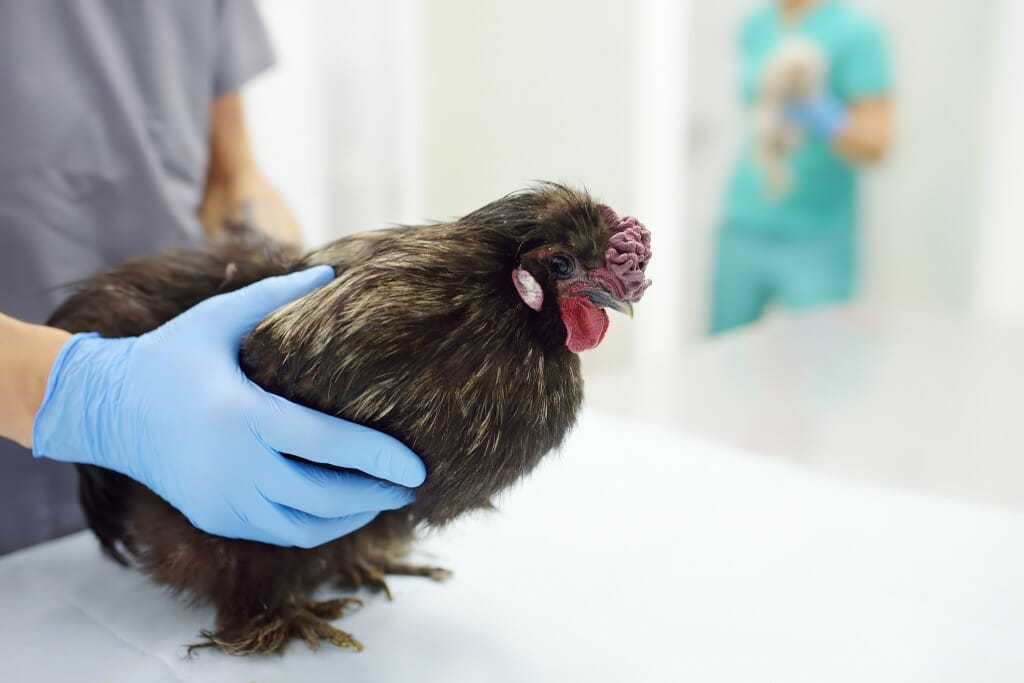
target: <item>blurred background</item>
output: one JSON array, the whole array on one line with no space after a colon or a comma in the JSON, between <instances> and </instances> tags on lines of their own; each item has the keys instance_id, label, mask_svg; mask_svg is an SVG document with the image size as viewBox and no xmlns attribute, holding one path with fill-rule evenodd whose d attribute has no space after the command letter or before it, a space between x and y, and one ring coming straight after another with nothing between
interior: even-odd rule
<instances>
[{"instance_id":1,"label":"blurred background","mask_svg":"<svg viewBox=\"0 0 1024 683\"><path fill-rule=\"evenodd\" d=\"M674 332L689 342L701 338L706 314L709 237L716 225L725 183L738 149L743 120L737 93L739 25L759 0L721 0L716 3L609 0L597 13L583 0L475 3L471 0L263 1L260 6L279 57L278 66L247 89L248 112L260 160L291 203L312 243L383 223L453 217L539 178L580 183L622 210L639 214L656 232L660 249L654 268L662 291L671 283L685 290L671 300L682 323ZM1024 210L1010 167L1022 154L1018 122L1024 105L1012 79L1024 53L1013 37L1022 26L1020 3L992 0L954 0L937 7L926 0L850 0L879 21L889 38L895 89L896 132L887 162L866 174L864 192L862 299L878 305L943 307L1011 320L1024 318L1024 279L1013 261L1024 237L1016 228Z\"/></svg>"},{"instance_id":2,"label":"blurred background","mask_svg":"<svg viewBox=\"0 0 1024 683\"><path fill-rule=\"evenodd\" d=\"M1024 245L1024 198L1015 173L1024 154L1024 97L1016 81L1023 58L1024 5L1013 0L848 0L881 28L891 57L892 143L884 162L861 172L858 291L852 302L796 313L773 309L759 322L713 339L707 338L713 239L721 217L723 196L748 123L739 95L741 25L764 1L605 0L598 11L587 0L474 2L470 0L349 0L345 2L263 0L260 5L280 62L244 91L259 161L294 209L311 244L383 224L451 218L540 178L583 185L619 211L639 216L653 231L657 252L650 271L655 282L632 322L616 318L602 348L584 356L591 403L660 420L687 431L846 475L1006 504L1024 505L1024 468L1016 463L1023 434L1016 418L1024 319L1024 271L1017 264ZM620 387L643 377L637 400L623 407Z\"/></svg>"}]
</instances>

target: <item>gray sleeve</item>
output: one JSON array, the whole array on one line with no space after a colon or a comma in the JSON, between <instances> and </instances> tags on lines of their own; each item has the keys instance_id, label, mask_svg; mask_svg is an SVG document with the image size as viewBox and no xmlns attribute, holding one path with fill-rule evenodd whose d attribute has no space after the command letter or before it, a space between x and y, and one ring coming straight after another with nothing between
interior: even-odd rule
<instances>
[{"instance_id":1,"label":"gray sleeve","mask_svg":"<svg viewBox=\"0 0 1024 683\"><path fill-rule=\"evenodd\" d=\"M246 82L273 64L275 56L264 26L253 0L219 0L217 38L218 42L214 86L215 96L236 91Z\"/></svg>"}]
</instances>

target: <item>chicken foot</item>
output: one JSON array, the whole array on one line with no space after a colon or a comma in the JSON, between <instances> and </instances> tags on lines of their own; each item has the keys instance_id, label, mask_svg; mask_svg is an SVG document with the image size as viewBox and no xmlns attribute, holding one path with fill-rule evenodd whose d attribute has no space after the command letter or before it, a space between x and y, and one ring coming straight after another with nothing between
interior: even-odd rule
<instances>
[{"instance_id":1,"label":"chicken foot","mask_svg":"<svg viewBox=\"0 0 1024 683\"><path fill-rule=\"evenodd\" d=\"M388 575L396 576L400 575L425 577L438 582L445 580L453 574L450 570L438 567L413 565L397 562L386 561L381 563L372 563L362 562L342 568L336 584L340 587L354 590L365 586L374 592L383 592L390 601L394 599L385 578Z\"/></svg>"},{"instance_id":2,"label":"chicken foot","mask_svg":"<svg viewBox=\"0 0 1024 683\"><path fill-rule=\"evenodd\" d=\"M293 638L304 640L312 650L317 650L322 642L328 642L341 647L361 651L364 646L350 634L333 627L326 621L340 618L345 608L351 605L363 605L358 598L344 597L323 601L308 601L303 605L290 605L276 611L260 614L241 624L227 624L214 631L203 630L199 633L205 641L188 646L189 655L199 648L213 647L227 654L238 655L283 653Z\"/></svg>"}]
</instances>

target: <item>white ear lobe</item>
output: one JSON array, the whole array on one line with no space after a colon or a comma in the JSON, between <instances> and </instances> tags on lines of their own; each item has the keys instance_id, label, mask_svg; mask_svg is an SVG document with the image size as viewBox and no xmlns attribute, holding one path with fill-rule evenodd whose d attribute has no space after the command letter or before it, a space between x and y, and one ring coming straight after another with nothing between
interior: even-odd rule
<instances>
[{"instance_id":1,"label":"white ear lobe","mask_svg":"<svg viewBox=\"0 0 1024 683\"><path fill-rule=\"evenodd\" d=\"M512 274L514 284L519 295L526 305L535 311L540 311L543 304L544 295L540 284L530 273L521 267L514 269Z\"/></svg>"}]
</instances>

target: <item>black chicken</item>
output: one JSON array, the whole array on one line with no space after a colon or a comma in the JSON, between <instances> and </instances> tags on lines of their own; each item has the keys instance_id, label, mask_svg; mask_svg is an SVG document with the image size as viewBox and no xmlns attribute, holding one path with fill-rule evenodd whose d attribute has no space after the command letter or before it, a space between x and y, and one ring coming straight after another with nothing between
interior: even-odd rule
<instances>
[{"instance_id":1,"label":"black chicken","mask_svg":"<svg viewBox=\"0 0 1024 683\"><path fill-rule=\"evenodd\" d=\"M402 563L419 525L441 526L470 509L489 507L491 497L526 474L566 437L582 401L582 381L577 353L600 344L608 325L605 307L630 313L650 282L644 275L651 255L649 233L643 225L565 186L548 184L500 199L454 222L380 230L340 239L303 257L276 246L241 240L202 251L179 252L130 263L85 282L53 316L50 323L70 331L97 331L108 337L143 334L206 298L272 276L323 263L334 265L338 276L328 285L272 313L247 336L239 353L243 370L259 385L290 400L381 430L401 439L422 457L429 474L413 505L383 514L357 532L313 549L287 548L212 536L191 526L185 517L148 489L117 473L93 466L79 466L81 499L89 524L108 554L126 564L130 558L157 582L217 607L216 629L202 632L203 644L234 654L282 651L293 638L361 649L357 640L329 624L355 597L316 602L309 598L316 586L333 579L344 586L386 589L385 574L409 574L441 578L445 570Z\"/></svg>"}]
</instances>

